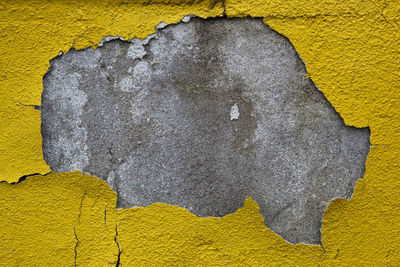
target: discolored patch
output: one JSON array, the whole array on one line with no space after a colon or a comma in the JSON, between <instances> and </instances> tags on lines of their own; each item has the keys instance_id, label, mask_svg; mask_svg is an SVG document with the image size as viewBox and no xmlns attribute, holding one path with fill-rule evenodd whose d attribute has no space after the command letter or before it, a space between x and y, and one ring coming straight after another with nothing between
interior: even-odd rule
<instances>
[{"instance_id":1,"label":"discolored patch","mask_svg":"<svg viewBox=\"0 0 400 267\"><path fill-rule=\"evenodd\" d=\"M306 76L306 68L289 41L266 26L261 19L206 19L193 18L188 22L159 28L156 33L143 40L134 39L130 41L109 40L97 49L74 50L52 60L50 69L44 78L44 89L42 97L42 130L44 158L54 172L80 170L106 180L118 194L120 207L145 206L155 202L163 202L181 206L200 216L223 216L241 207L245 198L252 196L260 206L266 225L292 243L321 243L321 223L324 210L333 198L350 198L357 179L363 177L365 161L369 150L369 129L357 129L346 125L323 95Z\"/></svg>"}]
</instances>

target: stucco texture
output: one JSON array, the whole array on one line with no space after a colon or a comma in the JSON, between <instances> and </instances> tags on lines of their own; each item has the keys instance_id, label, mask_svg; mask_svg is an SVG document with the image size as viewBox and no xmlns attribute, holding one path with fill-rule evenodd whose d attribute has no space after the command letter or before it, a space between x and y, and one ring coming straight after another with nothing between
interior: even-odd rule
<instances>
[{"instance_id":1,"label":"stucco texture","mask_svg":"<svg viewBox=\"0 0 400 267\"><path fill-rule=\"evenodd\" d=\"M0 61L0 180L5 180L0 185L0 265L15 266L56 266L157 265L354 265L400 265L400 162L400 82L400 1L328 1L299 0L287 1L229 1L213 3L205 1L99 1L0 1ZM154 32L154 28L159 22L174 23L190 14L205 18L223 16L224 12L229 17L263 17L267 25L289 38L305 63L310 77L349 125L371 128L371 149L367 160L365 177L357 182L354 194L350 201L338 199L333 201L325 212L322 231L322 246L289 244L266 227L254 201L247 198L242 209L222 218L200 218L181 208L164 204L153 204L145 208L115 209L116 195L106 183L96 178L76 172L44 175L50 171L43 159L40 129L40 112L34 108L41 103L42 79L49 66L49 60L71 48L80 49L96 45L105 35L121 36L127 39L135 37L143 38ZM43 174L28 177L25 181L16 183L22 175Z\"/></svg>"}]
</instances>

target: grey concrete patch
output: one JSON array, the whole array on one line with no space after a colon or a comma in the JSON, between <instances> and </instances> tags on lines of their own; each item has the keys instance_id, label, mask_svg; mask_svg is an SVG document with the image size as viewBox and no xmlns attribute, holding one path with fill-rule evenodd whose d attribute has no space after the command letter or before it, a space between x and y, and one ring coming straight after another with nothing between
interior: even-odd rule
<instances>
[{"instance_id":1,"label":"grey concrete patch","mask_svg":"<svg viewBox=\"0 0 400 267\"><path fill-rule=\"evenodd\" d=\"M369 149L369 129L357 129L346 125L324 96L306 76L305 66L288 40L264 25L262 19L208 19L192 18L189 22L159 27L156 33L143 41L136 39L130 41L110 40L96 50L90 48L79 51L71 51L52 60L50 69L44 78L44 89L42 97L42 129L44 158L54 172L63 172L80 170L106 180L119 196L118 207L146 206L157 201L181 206L200 216L222 216L235 211L242 206L245 198L252 196L260 206L266 225L292 243L321 243L321 217L333 197L349 198L358 178L363 177L366 159Z\"/></svg>"}]
</instances>

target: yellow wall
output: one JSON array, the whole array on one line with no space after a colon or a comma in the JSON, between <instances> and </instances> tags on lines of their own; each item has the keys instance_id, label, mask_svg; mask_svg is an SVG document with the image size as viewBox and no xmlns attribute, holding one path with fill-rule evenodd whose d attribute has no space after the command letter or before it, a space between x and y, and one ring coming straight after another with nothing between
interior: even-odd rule
<instances>
[{"instance_id":1,"label":"yellow wall","mask_svg":"<svg viewBox=\"0 0 400 267\"><path fill-rule=\"evenodd\" d=\"M217 2L214 6L206 1L154 0L147 6L144 2L122 0L40 1L10 1L0 0L0 180L6 180L0 184L0 266L55 266L72 265L91 266L115 265L119 259L118 241L121 265L226 265L282 265L400 265L400 0L261 0ZM371 148L367 161L365 177L358 182L352 199L348 201L337 199L330 204L324 216L322 235L323 246L291 245L265 227L256 203L248 198L243 208L222 218L200 218L181 208L164 204L154 204L149 207L115 210L116 195L104 181L78 172L30 176L26 181L14 184L21 176L36 173L44 174L50 171L41 154L40 113L33 106L41 104L42 78L49 66L49 60L73 47L80 49L95 45L106 35L119 35L127 39L135 37L142 38L152 33L159 22L175 23L188 13L206 18L224 15L224 8L228 17L264 17L266 24L289 38L306 64L309 75L349 125L371 128Z\"/></svg>"}]
</instances>

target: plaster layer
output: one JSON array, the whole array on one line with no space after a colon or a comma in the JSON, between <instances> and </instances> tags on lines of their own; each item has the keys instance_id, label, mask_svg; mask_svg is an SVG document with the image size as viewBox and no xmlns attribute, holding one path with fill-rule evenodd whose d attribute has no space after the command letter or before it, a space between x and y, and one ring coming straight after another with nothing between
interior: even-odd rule
<instances>
[{"instance_id":1,"label":"plaster layer","mask_svg":"<svg viewBox=\"0 0 400 267\"><path fill-rule=\"evenodd\" d=\"M161 202L181 206L200 216L223 216L240 208L245 198L252 196L260 206L266 225L291 242L321 243L320 231L323 213L331 200L338 197L350 198L357 179L363 177L365 161L369 150L369 130L346 126L339 115L307 76L305 66L288 40L266 26L261 19L193 19L189 22L169 26L159 25L157 33L143 40L135 39L129 42L114 40L104 42L95 50L72 51L53 60L44 81L41 110L44 157L54 172L66 172L80 170L106 180L119 196L118 207L147 206L152 203Z\"/></svg>"}]
</instances>

